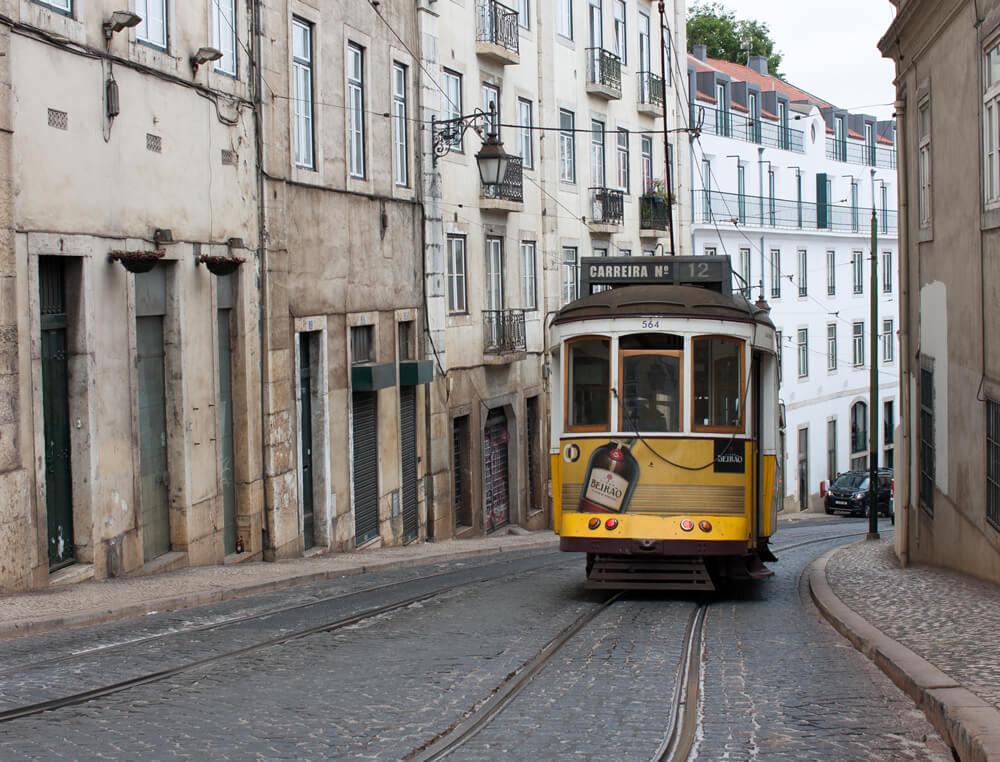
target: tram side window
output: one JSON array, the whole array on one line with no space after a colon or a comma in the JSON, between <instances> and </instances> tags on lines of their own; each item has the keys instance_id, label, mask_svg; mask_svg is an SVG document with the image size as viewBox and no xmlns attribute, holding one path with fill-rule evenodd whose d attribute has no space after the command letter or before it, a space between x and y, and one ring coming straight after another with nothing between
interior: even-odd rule
<instances>
[{"instance_id":1,"label":"tram side window","mask_svg":"<svg viewBox=\"0 0 1000 762\"><path fill-rule=\"evenodd\" d=\"M743 365L743 341L714 337L694 338L693 345L693 429L700 430L735 431L742 428Z\"/></svg>"},{"instance_id":2,"label":"tram side window","mask_svg":"<svg viewBox=\"0 0 1000 762\"><path fill-rule=\"evenodd\" d=\"M620 428L624 431L649 432L675 432L680 430L681 388L681 367L682 353L678 350L661 350L647 351L622 349L621 354L621 417Z\"/></svg>"},{"instance_id":3,"label":"tram side window","mask_svg":"<svg viewBox=\"0 0 1000 762\"><path fill-rule=\"evenodd\" d=\"M608 430L610 425L610 339L581 339L568 343L568 360L567 429L586 430Z\"/></svg>"}]
</instances>

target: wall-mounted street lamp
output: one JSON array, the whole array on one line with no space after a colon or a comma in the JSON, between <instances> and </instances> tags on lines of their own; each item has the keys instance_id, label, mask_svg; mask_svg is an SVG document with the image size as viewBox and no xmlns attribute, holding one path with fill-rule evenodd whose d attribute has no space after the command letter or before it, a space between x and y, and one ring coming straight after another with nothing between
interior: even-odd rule
<instances>
[{"instance_id":1,"label":"wall-mounted street lamp","mask_svg":"<svg viewBox=\"0 0 1000 762\"><path fill-rule=\"evenodd\" d=\"M433 161L436 166L437 159L449 153L452 147L460 141L466 130L472 127L483 140L483 132L487 132L480 151L475 156L483 185L499 185L504 179L509 161L509 157L497 135L496 128L497 123L495 110L491 102L489 113L478 109L474 113L446 120L432 120Z\"/></svg>"},{"instance_id":2,"label":"wall-mounted street lamp","mask_svg":"<svg viewBox=\"0 0 1000 762\"><path fill-rule=\"evenodd\" d=\"M206 63L219 60L223 57L222 51L214 47L203 46L198 49L195 54L191 56L190 61L193 72L193 76L196 76L199 67Z\"/></svg>"},{"instance_id":3,"label":"wall-mounted street lamp","mask_svg":"<svg viewBox=\"0 0 1000 762\"><path fill-rule=\"evenodd\" d=\"M137 26L143 20L140 16L132 12L118 10L120 11L114 11L109 19L103 23L102 27L104 32L105 40L109 42L114 34L124 29Z\"/></svg>"}]
</instances>

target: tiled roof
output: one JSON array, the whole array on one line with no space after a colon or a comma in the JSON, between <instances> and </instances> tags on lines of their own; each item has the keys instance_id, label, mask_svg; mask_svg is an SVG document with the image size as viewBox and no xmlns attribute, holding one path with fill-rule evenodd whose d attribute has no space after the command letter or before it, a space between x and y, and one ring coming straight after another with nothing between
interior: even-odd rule
<instances>
[{"instance_id":1,"label":"tiled roof","mask_svg":"<svg viewBox=\"0 0 1000 762\"><path fill-rule=\"evenodd\" d=\"M696 67L696 71L718 71L737 81L744 81L758 85L762 91L775 91L787 94L791 102L798 102L807 101L815 104L820 108L833 108L832 104L824 101L805 91L795 87L772 75L763 75L745 66L721 60L708 58L705 62L695 58L692 54L688 54L688 61Z\"/></svg>"}]
</instances>

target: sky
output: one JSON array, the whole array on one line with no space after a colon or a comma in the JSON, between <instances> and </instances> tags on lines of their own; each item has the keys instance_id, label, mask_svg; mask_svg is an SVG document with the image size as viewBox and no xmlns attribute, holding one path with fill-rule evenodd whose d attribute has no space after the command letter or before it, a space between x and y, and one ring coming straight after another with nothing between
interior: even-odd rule
<instances>
[{"instance_id":1,"label":"sky","mask_svg":"<svg viewBox=\"0 0 1000 762\"><path fill-rule=\"evenodd\" d=\"M836 4L810 0L721 0L721 4L734 13L737 19L751 19L767 24L777 52L783 55L781 69L788 82L838 107L887 119L891 117L895 91L893 83L895 68L891 60L882 58L876 44L892 22L895 11L889 0L839 0ZM688 8L695 3L688 0Z\"/></svg>"}]
</instances>

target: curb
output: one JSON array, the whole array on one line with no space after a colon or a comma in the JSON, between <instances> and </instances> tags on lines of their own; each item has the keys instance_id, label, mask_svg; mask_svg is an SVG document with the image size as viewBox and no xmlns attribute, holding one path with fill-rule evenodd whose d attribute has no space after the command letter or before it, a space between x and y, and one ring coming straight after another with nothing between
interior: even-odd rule
<instances>
[{"instance_id":1,"label":"curb","mask_svg":"<svg viewBox=\"0 0 1000 762\"><path fill-rule=\"evenodd\" d=\"M130 617L175 610L235 599L312 583L376 572L513 552L558 547L558 537L547 537L542 539L526 538L489 547L466 550L446 550L436 554L432 549L423 555L400 559L387 558L372 560L352 566L315 571L292 572L289 576L264 582L222 588L194 590L179 594L148 598L139 603L126 604L117 608L84 611L65 615L45 615L14 620L0 621L0 640L31 634L38 634L120 620ZM321 555L316 560L329 559L331 555ZM425 543L431 549L434 543ZM108 584L102 581L92 584Z\"/></svg>"},{"instance_id":2,"label":"curb","mask_svg":"<svg viewBox=\"0 0 1000 762\"><path fill-rule=\"evenodd\" d=\"M832 549L813 562L807 571L811 598L827 620L862 653L870 659L923 710L928 719L963 762L987 762L1000 759L1000 710L976 696L925 659L876 628L843 603L832 590L826 576L827 564L833 555L848 545Z\"/></svg>"}]
</instances>

